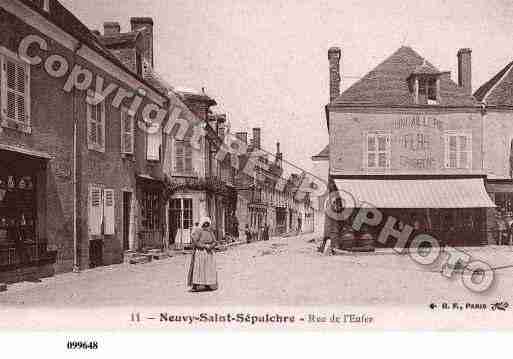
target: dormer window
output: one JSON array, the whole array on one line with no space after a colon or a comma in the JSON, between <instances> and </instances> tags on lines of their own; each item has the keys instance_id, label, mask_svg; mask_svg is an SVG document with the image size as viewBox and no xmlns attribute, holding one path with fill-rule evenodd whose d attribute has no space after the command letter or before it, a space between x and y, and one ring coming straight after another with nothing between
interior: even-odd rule
<instances>
[{"instance_id":1,"label":"dormer window","mask_svg":"<svg viewBox=\"0 0 513 359\"><path fill-rule=\"evenodd\" d=\"M418 90L418 104L426 104L433 105L437 104L437 91L436 78L432 77L420 77L418 80L419 85Z\"/></svg>"},{"instance_id":2,"label":"dormer window","mask_svg":"<svg viewBox=\"0 0 513 359\"><path fill-rule=\"evenodd\" d=\"M413 71L408 78L410 90L415 104L424 105L437 105L440 101L440 77L441 73L431 65L425 61Z\"/></svg>"}]
</instances>

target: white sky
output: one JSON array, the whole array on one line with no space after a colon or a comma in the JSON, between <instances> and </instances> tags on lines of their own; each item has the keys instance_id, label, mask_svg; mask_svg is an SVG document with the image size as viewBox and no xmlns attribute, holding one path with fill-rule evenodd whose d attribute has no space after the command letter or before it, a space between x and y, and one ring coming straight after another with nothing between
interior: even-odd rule
<instances>
[{"instance_id":1,"label":"white sky","mask_svg":"<svg viewBox=\"0 0 513 359\"><path fill-rule=\"evenodd\" d=\"M254 0L138 0L126 1L104 0L60 0L92 29L102 29L103 21L120 21L123 31L129 31L129 16L152 16L156 25L155 62L156 68L172 85L196 88L206 87L208 93L217 99L219 111L226 112L235 130L246 129L251 133L251 127L262 127L263 148L274 152L276 141L280 141L284 157L309 170L311 166L310 157L322 149L328 141L324 109L329 97L327 49L331 46L342 47L342 77L343 89L370 70L404 44L410 46L442 70L452 71L452 77L456 80L456 53L459 48L468 47L472 49L473 89L477 88L513 59L513 4L506 0L446 1L382 1L360 0L350 1Z\"/></svg>"}]
</instances>

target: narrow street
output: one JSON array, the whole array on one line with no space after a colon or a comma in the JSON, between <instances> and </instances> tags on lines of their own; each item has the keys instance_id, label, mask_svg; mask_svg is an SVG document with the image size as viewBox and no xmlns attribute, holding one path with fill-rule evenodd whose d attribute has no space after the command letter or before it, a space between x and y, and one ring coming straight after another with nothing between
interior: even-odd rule
<instances>
[{"instance_id":1,"label":"narrow street","mask_svg":"<svg viewBox=\"0 0 513 359\"><path fill-rule=\"evenodd\" d=\"M397 305L424 306L431 302L452 301L486 302L509 299L513 285L513 269L509 267L496 271L496 285L486 294L474 294L463 286L457 274L452 281L442 277L437 268L425 268L413 263L409 257L391 254L323 256L315 250L318 244L309 242L313 235L304 235L299 237L281 238L239 246L217 254L220 288L217 292L190 293L185 286L185 275L189 256L180 255L165 260L136 265L124 264L88 270L78 274L68 273L45 279L38 283L24 282L10 285L7 292L0 293L0 305L29 306L60 308L72 307L125 306L213 306L236 305L260 306L265 305L298 306L307 305ZM494 267L507 266L513 262L513 253L509 247L485 247L471 250L471 255L475 258L486 260Z\"/></svg>"}]
</instances>

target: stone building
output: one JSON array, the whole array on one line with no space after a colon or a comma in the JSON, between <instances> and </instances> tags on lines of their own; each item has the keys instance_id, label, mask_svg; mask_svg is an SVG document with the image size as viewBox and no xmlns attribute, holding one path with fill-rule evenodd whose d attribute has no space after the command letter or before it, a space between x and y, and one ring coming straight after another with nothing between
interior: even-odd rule
<instances>
[{"instance_id":1,"label":"stone building","mask_svg":"<svg viewBox=\"0 0 513 359\"><path fill-rule=\"evenodd\" d=\"M513 76L512 72L513 62L510 62L494 76L480 87L473 95L479 103L482 115L484 139L483 148L484 156L483 161L487 179L486 187L489 194L496 204L497 208L488 212L489 243L508 242L505 237L501 239L496 231L502 227L503 231L513 219L513 103L512 95L513 91Z\"/></svg>"},{"instance_id":2,"label":"stone building","mask_svg":"<svg viewBox=\"0 0 513 359\"><path fill-rule=\"evenodd\" d=\"M190 245L190 235L193 227L204 215L211 218L219 239L225 235L225 213L230 204L228 199L233 192L229 186L229 179L221 180L221 166L215 159L215 154L222 142L220 133L227 117L213 116L210 109L218 103L202 90L173 86L154 68L154 23L151 18L143 17L130 18L131 30L123 33L118 22L105 22L103 35L97 34L98 38L113 54L134 71L138 72L148 82L167 95L169 99L169 112L179 111L177 124L170 127L170 132L166 134L161 132L147 136L147 151L156 160L138 173L141 203L138 224L138 240L133 249L152 248L160 248L168 246L182 247ZM194 140L195 131L203 133L197 140L197 146L190 142ZM148 213L156 216L155 220L148 219ZM158 207L146 209L156 203ZM148 202L144 198L154 198Z\"/></svg>"},{"instance_id":3,"label":"stone building","mask_svg":"<svg viewBox=\"0 0 513 359\"><path fill-rule=\"evenodd\" d=\"M34 1L14 0L2 3L0 11L0 41L2 113L0 137L0 261L2 280L11 281L22 280L25 275L38 275L119 263L123 260L123 252L134 235L131 224L137 180L133 174L149 160L146 156L146 138L137 135L136 124L142 120L142 110L149 104L165 109L168 98L138 74L126 66L107 49L85 25L56 0ZM127 111L133 103L124 93L134 93L140 90L146 93L137 111Z\"/></svg>"},{"instance_id":4,"label":"stone building","mask_svg":"<svg viewBox=\"0 0 513 359\"><path fill-rule=\"evenodd\" d=\"M441 71L411 48L403 46L341 94L339 65L341 56L340 48L331 48L328 53L330 68L330 102L326 108L329 136L329 188L349 193L354 199L352 206L358 208L369 205L378 209L387 217L398 218L394 228L399 228L399 222L414 227L416 231L425 231L452 245L480 245L486 242L486 209L493 205L485 190L484 144L481 108L471 93L471 52L468 48L458 51L458 83L453 82L449 72ZM348 230L347 221L337 221L327 216L326 235L337 239ZM354 247L364 234L375 238L384 224L383 220L378 225L365 228L354 234ZM387 246L396 242L390 237Z\"/></svg>"}]
</instances>

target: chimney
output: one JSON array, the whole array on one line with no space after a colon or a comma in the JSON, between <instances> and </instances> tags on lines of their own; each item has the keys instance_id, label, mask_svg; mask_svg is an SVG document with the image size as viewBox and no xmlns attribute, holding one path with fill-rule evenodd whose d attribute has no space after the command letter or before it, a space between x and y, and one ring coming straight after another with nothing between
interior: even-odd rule
<instances>
[{"instance_id":1,"label":"chimney","mask_svg":"<svg viewBox=\"0 0 513 359\"><path fill-rule=\"evenodd\" d=\"M340 66L341 52L340 48L336 47L331 47L328 52L329 68L330 103L334 101L340 94L340 84L341 80L340 73Z\"/></svg>"},{"instance_id":2,"label":"chimney","mask_svg":"<svg viewBox=\"0 0 513 359\"><path fill-rule=\"evenodd\" d=\"M237 132L236 134L236 138L238 138L238 139L246 144L248 143L247 138L247 132Z\"/></svg>"},{"instance_id":3,"label":"chimney","mask_svg":"<svg viewBox=\"0 0 513 359\"><path fill-rule=\"evenodd\" d=\"M152 17L133 17L130 19L131 27L131 31L141 31L143 35L143 41L144 47L142 56L154 67L154 59L153 36L154 25Z\"/></svg>"},{"instance_id":4,"label":"chimney","mask_svg":"<svg viewBox=\"0 0 513 359\"><path fill-rule=\"evenodd\" d=\"M459 50L457 54L458 62L458 83L459 87L463 88L468 95L472 95L472 85L471 80L472 76L471 65L471 49L467 48L464 48Z\"/></svg>"},{"instance_id":5,"label":"chimney","mask_svg":"<svg viewBox=\"0 0 513 359\"><path fill-rule=\"evenodd\" d=\"M105 22L104 25L104 35L106 36L119 34L121 29L119 22Z\"/></svg>"},{"instance_id":6,"label":"chimney","mask_svg":"<svg viewBox=\"0 0 513 359\"><path fill-rule=\"evenodd\" d=\"M277 142L276 147L277 147L276 154L276 163L280 169L281 167L282 169L283 155L280 150L280 142Z\"/></svg>"},{"instance_id":7,"label":"chimney","mask_svg":"<svg viewBox=\"0 0 513 359\"><path fill-rule=\"evenodd\" d=\"M261 129L259 128L253 128L253 135L252 144L254 149L260 149L261 147Z\"/></svg>"}]
</instances>

